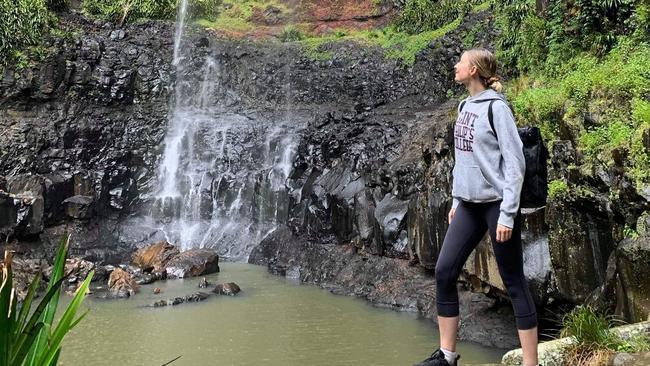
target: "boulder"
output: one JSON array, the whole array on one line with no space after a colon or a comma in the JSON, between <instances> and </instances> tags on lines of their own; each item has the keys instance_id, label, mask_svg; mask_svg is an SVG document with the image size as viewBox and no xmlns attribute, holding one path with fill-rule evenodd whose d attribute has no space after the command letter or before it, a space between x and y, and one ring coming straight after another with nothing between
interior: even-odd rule
<instances>
[{"instance_id":1,"label":"boulder","mask_svg":"<svg viewBox=\"0 0 650 366\"><path fill-rule=\"evenodd\" d=\"M159 280L163 280L167 278L167 274L165 270L161 271L163 272L141 272L135 275L136 279L136 283L139 285L150 284L155 282Z\"/></svg>"},{"instance_id":2,"label":"boulder","mask_svg":"<svg viewBox=\"0 0 650 366\"><path fill-rule=\"evenodd\" d=\"M127 298L131 296L138 292L139 288L134 278L131 274L124 270L120 268L116 268L112 272L109 279L108 285L110 292L110 296L114 298Z\"/></svg>"},{"instance_id":3,"label":"boulder","mask_svg":"<svg viewBox=\"0 0 650 366\"><path fill-rule=\"evenodd\" d=\"M203 292L198 292L185 296L177 297L167 300L159 300L148 306L153 307L158 307L173 306L184 303L189 302L199 302L207 299L211 295Z\"/></svg>"},{"instance_id":4,"label":"boulder","mask_svg":"<svg viewBox=\"0 0 650 366\"><path fill-rule=\"evenodd\" d=\"M645 366L650 365L650 352L642 352L633 354L629 353L620 353L614 356L611 361L611 366Z\"/></svg>"},{"instance_id":5,"label":"boulder","mask_svg":"<svg viewBox=\"0 0 650 366\"><path fill-rule=\"evenodd\" d=\"M288 227L284 225L281 225L265 237L251 252L248 259L248 263L259 265L266 265L274 261L282 244L291 243L294 239L294 235Z\"/></svg>"},{"instance_id":6,"label":"boulder","mask_svg":"<svg viewBox=\"0 0 650 366\"><path fill-rule=\"evenodd\" d=\"M165 241L162 241L155 244L150 245L140 249L135 252L132 258L132 264L139 267L145 271L148 269L153 268L152 272L161 272L165 270L167 264L173 257L178 255L180 252L175 246Z\"/></svg>"},{"instance_id":7,"label":"boulder","mask_svg":"<svg viewBox=\"0 0 650 366\"><path fill-rule=\"evenodd\" d=\"M547 366L565 366L565 359L563 352L566 348L576 342L574 337L566 337L540 343L538 347L538 355L540 363ZM650 322L640 322L642 323L630 324L610 329L615 334L619 336L623 339L627 339L640 334L647 334L650 330ZM502 359L502 365L521 365L523 356L521 348L507 352ZM630 365L647 365L647 363L642 363L638 364L632 363ZM623 366L628 364L619 364Z\"/></svg>"},{"instance_id":8,"label":"boulder","mask_svg":"<svg viewBox=\"0 0 650 366\"><path fill-rule=\"evenodd\" d=\"M201 288L207 288L210 284L204 276L199 283L198 287Z\"/></svg>"},{"instance_id":9,"label":"boulder","mask_svg":"<svg viewBox=\"0 0 650 366\"><path fill-rule=\"evenodd\" d=\"M95 264L92 262L84 260L80 258L68 258L66 261L64 273L67 278L64 283L67 286L68 290L76 290L79 284L81 284L92 270L95 269ZM54 266L50 266L44 271L43 276L46 280L50 280Z\"/></svg>"},{"instance_id":10,"label":"boulder","mask_svg":"<svg viewBox=\"0 0 650 366\"><path fill-rule=\"evenodd\" d=\"M166 269L168 276L178 278L193 277L212 273L219 272L218 260L219 258L215 251L204 249L192 249L181 253L172 258L166 265Z\"/></svg>"},{"instance_id":11,"label":"boulder","mask_svg":"<svg viewBox=\"0 0 650 366\"><path fill-rule=\"evenodd\" d=\"M225 283L216 285L212 292L221 295L235 296L237 294L241 291L240 287L236 284L232 282L228 282L230 283Z\"/></svg>"},{"instance_id":12,"label":"boulder","mask_svg":"<svg viewBox=\"0 0 650 366\"><path fill-rule=\"evenodd\" d=\"M624 301L617 303L617 313L623 315L627 321L634 322L648 320L650 317L650 287L647 280L650 276L650 237L643 236L636 239L628 238L621 242L616 251L616 267L620 278L618 291L623 294Z\"/></svg>"},{"instance_id":13,"label":"boulder","mask_svg":"<svg viewBox=\"0 0 650 366\"><path fill-rule=\"evenodd\" d=\"M14 287L16 291L19 300L24 300L30 285L34 278L44 266L43 260L37 259L22 259L14 256L11 263L13 274ZM44 289L46 283L41 280L41 289ZM2 268L2 261L0 261L0 268Z\"/></svg>"}]
</instances>

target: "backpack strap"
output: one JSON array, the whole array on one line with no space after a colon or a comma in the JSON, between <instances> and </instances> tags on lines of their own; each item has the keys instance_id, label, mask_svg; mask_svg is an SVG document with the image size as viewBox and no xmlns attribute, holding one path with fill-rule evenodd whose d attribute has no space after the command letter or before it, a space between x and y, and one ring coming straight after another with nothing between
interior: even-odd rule
<instances>
[{"instance_id":1,"label":"backpack strap","mask_svg":"<svg viewBox=\"0 0 650 366\"><path fill-rule=\"evenodd\" d=\"M493 100L490 100L488 108L488 120L491 128L497 140L498 140L498 137L496 131L494 127L493 115L493 111L492 107L494 102L496 99L491 99Z\"/></svg>"},{"instance_id":2,"label":"backpack strap","mask_svg":"<svg viewBox=\"0 0 650 366\"><path fill-rule=\"evenodd\" d=\"M500 99L493 99L488 99L480 101L478 103L483 102L489 101L488 110L488 120L492 131L497 139L498 141L498 137L496 131L494 127L493 112L493 103L498 100L501 100ZM463 100L460 104L459 108L459 112L461 112L465 106L466 100ZM509 105L507 106L511 108Z\"/></svg>"}]
</instances>

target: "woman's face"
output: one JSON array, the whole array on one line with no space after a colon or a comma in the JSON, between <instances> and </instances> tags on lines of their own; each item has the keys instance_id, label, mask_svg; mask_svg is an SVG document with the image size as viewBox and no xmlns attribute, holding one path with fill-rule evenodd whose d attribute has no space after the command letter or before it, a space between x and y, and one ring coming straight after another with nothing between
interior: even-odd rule
<instances>
[{"instance_id":1,"label":"woman's face","mask_svg":"<svg viewBox=\"0 0 650 366\"><path fill-rule=\"evenodd\" d=\"M469 84L469 81L477 74L477 70L476 66L471 66L467 53L463 53L459 62L454 66L455 70L455 79L456 81L465 85Z\"/></svg>"}]
</instances>

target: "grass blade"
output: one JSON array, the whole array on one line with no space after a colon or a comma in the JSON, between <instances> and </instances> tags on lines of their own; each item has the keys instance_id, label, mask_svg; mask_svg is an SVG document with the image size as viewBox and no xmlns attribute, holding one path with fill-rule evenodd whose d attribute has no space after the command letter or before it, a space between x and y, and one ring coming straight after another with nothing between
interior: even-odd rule
<instances>
[{"instance_id":1,"label":"grass blade","mask_svg":"<svg viewBox=\"0 0 650 366\"><path fill-rule=\"evenodd\" d=\"M28 355L26 363L27 366L37 366L36 361L42 357L48 347L49 331L53 321L58 304L60 289L60 280L64 277L65 265L65 261L68 249L70 235L66 232L60 240L59 247L53 268L52 274L48 286L48 292L53 289L55 290L44 311L40 318L44 326L38 334L33 346Z\"/></svg>"},{"instance_id":2,"label":"grass blade","mask_svg":"<svg viewBox=\"0 0 650 366\"><path fill-rule=\"evenodd\" d=\"M4 263L2 267L2 274L0 286L0 329L4 329L0 333L0 356L7 361L9 359L12 347L11 336L13 327L15 313L12 311L15 294L15 290L13 287L13 278L11 266L12 256L10 252L5 251Z\"/></svg>"},{"instance_id":3,"label":"grass blade","mask_svg":"<svg viewBox=\"0 0 650 366\"><path fill-rule=\"evenodd\" d=\"M19 314L17 320L16 327L14 331L14 334L15 340L23 330L25 323L30 312L33 299L40 283L41 275L41 271L39 270L29 287L27 294L24 300Z\"/></svg>"},{"instance_id":4,"label":"grass blade","mask_svg":"<svg viewBox=\"0 0 650 366\"><path fill-rule=\"evenodd\" d=\"M34 342L38 333L43 328L44 324L40 322L28 330L24 338L21 342L17 342L14 348L18 349L17 350L12 357L9 361L11 366L21 366L24 361L26 356Z\"/></svg>"},{"instance_id":5,"label":"grass blade","mask_svg":"<svg viewBox=\"0 0 650 366\"><path fill-rule=\"evenodd\" d=\"M86 295L87 291L95 271L91 271L77 291L72 301L68 306L58 323L50 339L48 352L40 358L38 364L41 365L49 365L58 353L64 336L72 327L78 323L79 319L75 320L75 316Z\"/></svg>"},{"instance_id":6,"label":"grass blade","mask_svg":"<svg viewBox=\"0 0 650 366\"><path fill-rule=\"evenodd\" d=\"M27 342L33 344L39 334L44 331L39 327L40 331L32 331L36 326L38 321L45 310L65 279L62 278L48 291L42 299L17 339L14 346L19 349ZM18 356L17 354L13 356L13 360L17 360ZM23 354L21 357L25 357ZM12 360L9 357L8 360Z\"/></svg>"}]
</instances>

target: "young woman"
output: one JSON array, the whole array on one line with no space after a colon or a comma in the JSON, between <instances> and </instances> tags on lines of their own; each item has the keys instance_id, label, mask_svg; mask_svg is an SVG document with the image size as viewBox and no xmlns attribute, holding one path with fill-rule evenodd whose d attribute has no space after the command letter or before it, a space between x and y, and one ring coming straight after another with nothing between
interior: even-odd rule
<instances>
[{"instance_id":1,"label":"young woman","mask_svg":"<svg viewBox=\"0 0 650 366\"><path fill-rule=\"evenodd\" d=\"M436 266L435 275L437 287L437 305L440 336L440 347L428 358L415 366L454 366L460 356L455 352L457 332L459 321L459 307L456 283L461 270L468 257L487 231L492 242L501 277L512 301L520 340L523 351L523 366L537 365L537 313L524 276L521 237L521 219L519 211L520 194L524 177L525 165L521 141L518 134L513 115L501 93L501 85L496 74L496 60L492 53L483 49L473 49L463 53L460 60L455 66L455 80L466 87L470 96L460 104L458 118L454 128L455 164L453 172L452 207L448 215L449 225ZM489 123L488 110L491 103L493 126Z\"/></svg>"}]
</instances>

